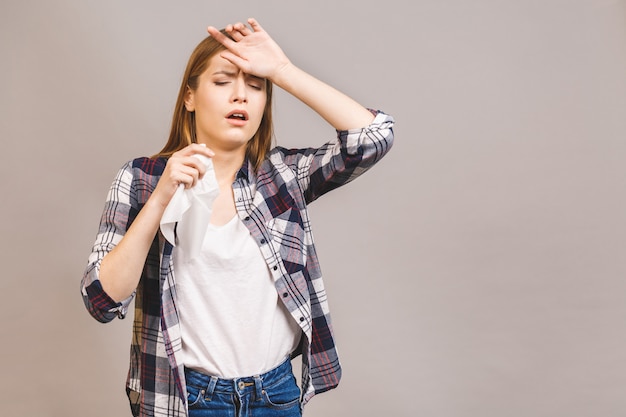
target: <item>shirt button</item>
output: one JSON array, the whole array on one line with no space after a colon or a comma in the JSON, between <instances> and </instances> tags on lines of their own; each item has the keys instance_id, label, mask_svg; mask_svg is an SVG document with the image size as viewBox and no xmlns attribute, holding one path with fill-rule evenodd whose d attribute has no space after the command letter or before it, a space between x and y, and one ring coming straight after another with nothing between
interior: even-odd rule
<instances>
[{"instance_id":1,"label":"shirt button","mask_svg":"<svg viewBox=\"0 0 626 417\"><path fill-rule=\"evenodd\" d=\"M250 219L249 215L248 217L247 215L244 219L244 221L249 221Z\"/></svg>"},{"instance_id":2,"label":"shirt button","mask_svg":"<svg viewBox=\"0 0 626 417\"><path fill-rule=\"evenodd\" d=\"M283 297L287 297L288 295L287 291L286 293L285 291L282 295Z\"/></svg>"},{"instance_id":3,"label":"shirt button","mask_svg":"<svg viewBox=\"0 0 626 417\"><path fill-rule=\"evenodd\" d=\"M299 319L301 323L302 322L305 320L304 317L300 317Z\"/></svg>"},{"instance_id":4,"label":"shirt button","mask_svg":"<svg viewBox=\"0 0 626 417\"><path fill-rule=\"evenodd\" d=\"M267 241L263 238L264 239L261 239L260 243L263 244L267 243L265 242Z\"/></svg>"},{"instance_id":5,"label":"shirt button","mask_svg":"<svg viewBox=\"0 0 626 417\"><path fill-rule=\"evenodd\" d=\"M275 272L278 268L278 267L276 264L274 267L273 265L273 269Z\"/></svg>"}]
</instances>

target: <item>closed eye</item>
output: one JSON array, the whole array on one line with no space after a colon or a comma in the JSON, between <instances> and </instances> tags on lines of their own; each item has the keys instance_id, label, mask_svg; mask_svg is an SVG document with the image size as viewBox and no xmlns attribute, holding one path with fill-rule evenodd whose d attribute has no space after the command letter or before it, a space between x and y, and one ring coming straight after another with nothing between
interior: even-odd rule
<instances>
[{"instance_id":1,"label":"closed eye","mask_svg":"<svg viewBox=\"0 0 626 417\"><path fill-rule=\"evenodd\" d=\"M262 90L265 86L266 82L267 81L263 78L248 74L246 77L249 86L256 90Z\"/></svg>"}]
</instances>

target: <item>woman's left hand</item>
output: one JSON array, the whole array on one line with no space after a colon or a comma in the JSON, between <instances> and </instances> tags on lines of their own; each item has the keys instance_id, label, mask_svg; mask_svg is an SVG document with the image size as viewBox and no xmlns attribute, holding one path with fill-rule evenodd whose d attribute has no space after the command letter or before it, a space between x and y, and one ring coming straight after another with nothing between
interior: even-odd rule
<instances>
[{"instance_id":1,"label":"woman's left hand","mask_svg":"<svg viewBox=\"0 0 626 417\"><path fill-rule=\"evenodd\" d=\"M249 27L241 22L229 25L224 29L233 39L228 38L212 25L207 28L208 33L228 49L219 55L226 59L248 74L268 79L272 81L291 63L279 46L260 25L254 18L248 18Z\"/></svg>"}]
</instances>

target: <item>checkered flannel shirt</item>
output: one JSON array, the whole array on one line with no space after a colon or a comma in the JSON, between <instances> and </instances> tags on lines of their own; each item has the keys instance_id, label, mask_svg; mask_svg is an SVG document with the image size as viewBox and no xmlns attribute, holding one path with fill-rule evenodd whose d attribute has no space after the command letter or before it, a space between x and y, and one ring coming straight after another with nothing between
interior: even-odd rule
<instances>
[{"instance_id":1,"label":"checkered flannel shirt","mask_svg":"<svg viewBox=\"0 0 626 417\"><path fill-rule=\"evenodd\" d=\"M298 354L302 354L302 407L316 394L337 387L341 374L330 319L327 300L309 221L307 205L323 194L349 182L369 169L387 153L393 142L393 118L381 112L372 111L377 116L367 128L336 132L338 137L319 148L294 149L274 147L256 173L246 161L237 175L233 187L237 212L258 244L275 281L275 285L280 298L302 330L304 336ZM117 303L104 292L98 277L101 261L120 241L154 189L166 165L166 159L137 158L121 168L108 193L97 236L81 284L83 300L91 315L101 323L126 316L131 300L136 300L127 389L132 412L136 416L187 416L184 365L181 361L181 330L176 307L176 290L172 259L175 248L158 232L149 252L138 287L132 296Z\"/></svg>"}]
</instances>

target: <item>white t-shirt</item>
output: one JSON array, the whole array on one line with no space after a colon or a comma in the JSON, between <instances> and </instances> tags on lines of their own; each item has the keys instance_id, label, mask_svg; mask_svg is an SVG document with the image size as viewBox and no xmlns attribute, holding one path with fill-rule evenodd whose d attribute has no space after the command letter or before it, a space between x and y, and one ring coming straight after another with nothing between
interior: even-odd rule
<instances>
[{"instance_id":1,"label":"white t-shirt","mask_svg":"<svg viewBox=\"0 0 626 417\"><path fill-rule=\"evenodd\" d=\"M258 246L239 217L235 217L223 226L209 225L199 256L185 262L178 260L188 258L181 256L179 247L175 248L173 257L177 294L177 302L182 330L182 347L185 366L204 373L224 378L250 376L266 372L280 364L294 351L300 339L301 330L279 299L270 273Z\"/></svg>"}]
</instances>

